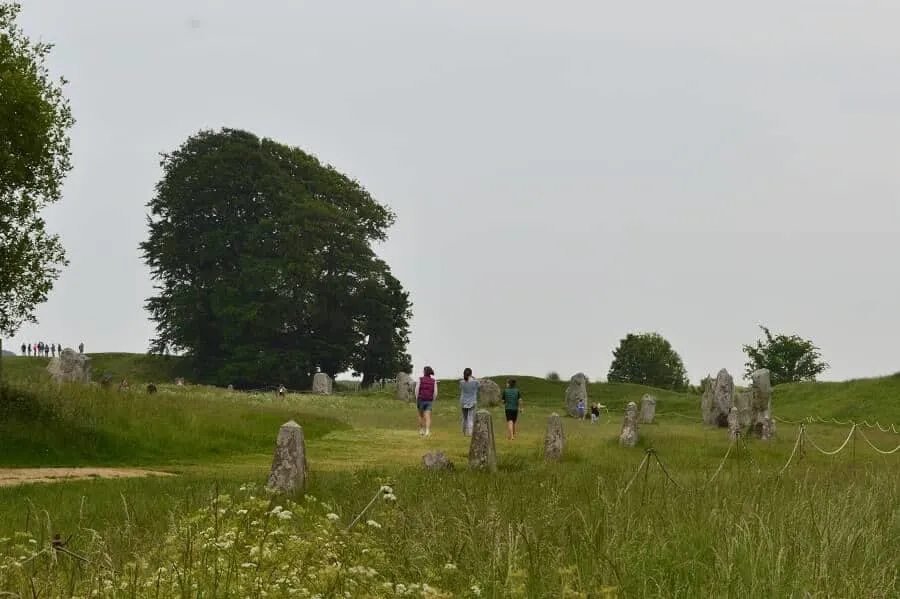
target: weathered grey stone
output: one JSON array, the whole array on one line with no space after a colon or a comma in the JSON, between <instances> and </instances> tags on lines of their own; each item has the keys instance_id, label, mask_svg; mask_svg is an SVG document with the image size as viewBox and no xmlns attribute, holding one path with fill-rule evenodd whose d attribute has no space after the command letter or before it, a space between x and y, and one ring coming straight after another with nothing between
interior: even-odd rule
<instances>
[{"instance_id":1,"label":"weathered grey stone","mask_svg":"<svg viewBox=\"0 0 900 599\"><path fill-rule=\"evenodd\" d=\"M647 394L642 397L640 405L640 415L639 422L643 424L649 424L653 423L655 416L656 403L657 401L654 396Z\"/></svg>"},{"instance_id":2,"label":"weathered grey stone","mask_svg":"<svg viewBox=\"0 0 900 599\"><path fill-rule=\"evenodd\" d=\"M734 407L736 407L738 411L738 415L739 425L742 430L747 429L751 424L750 393L748 392L736 392L734 395Z\"/></svg>"},{"instance_id":3,"label":"weathered grey stone","mask_svg":"<svg viewBox=\"0 0 900 599\"><path fill-rule=\"evenodd\" d=\"M407 373L401 372L397 374L396 380L397 384L396 394L396 398L401 401L408 402L414 401L415 397L415 380Z\"/></svg>"},{"instance_id":4,"label":"weathered grey stone","mask_svg":"<svg viewBox=\"0 0 900 599\"><path fill-rule=\"evenodd\" d=\"M566 410L570 417L579 417L577 405L581 400L584 404L586 414L588 409L587 378L583 373L579 372L572 376L565 392L565 400Z\"/></svg>"},{"instance_id":5,"label":"weathered grey stone","mask_svg":"<svg viewBox=\"0 0 900 599\"><path fill-rule=\"evenodd\" d=\"M637 407L636 403L632 401L627 404L623 421L622 429L619 440L620 445L624 447L634 447L638 440L637 415Z\"/></svg>"},{"instance_id":6,"label":"weathered grey stone","mask_svg":"<svg viewBox=\"0 0 900 599\"><path fill-rule=\"evenodd\" d=\"M52 358L47 368L52 380L57 383L90 383L92 376L92 369L91 358L83 354L76 353L73 349L67 348L61 351L59 356Z\"/></svg>"},{"instance_id":7,"label":"weathered grey stone","mask_svg":"<svg viewBox=\"0 0 900 599\"><path fill-rule=\"evenodd\" d=\"M556 413L552 413L549 418L544 445L544 459L551 461L556 461L562 458L564 444L564 436L562 422L560 416Z\"/></svg>"},{"instance_id":8,"label":"weathered grey stone","mask_svg":"<svg viewBox=\"0 0 900 599\"><path fill-rule=\"evenodd\" d=\"M735 440L740 436L742 428L740 425L739 411L737 407L732 407L728 416L728 434L730 440Z\"/></svg>"},{"instance_id":9,"label":"weathered grey stone","mask_svg":"<svg viewBox=\"0 0 900 599\"><path fill-rule=\"evenodd\" d=\"M479 379L478 404L479 406L488 407L494 407L500 404L501 392L501 388L497 383L490 379Z\"/></svg>"},{"instance_id":10,"label":"weathered grey stone","mask_svg":"<svg viewBox=\"0 0 900 599\"><path fill-rule=\"evenodd\" d=\"M492 471L497 471L497 459L491 413L484 409L478 409L475 415L473 430L469 453L469 469L486 469Z\"/></svg>"},{"instance_id":11,"label":"weathered grey stone","mask_svg":"<svg viewBox=\"0 0 900 599\"><path fill-rule=\"evenodd\" d=\"M704 424L719 426L724 428L728 426L728 415L733 405L734 385L732 376L724 369L720 369L714 381L707 379L707 387L701 399L701 406Z\"/></svg>"},{"instance_id":12,"label":"weathered grey stone","mask_svg":"<svg viewBox=\"0 0 900 599\"><path fill-rule=\"evenodd\" d=\"M422 457L423 466L429 470L454 470L454 463L442 452L438 451L434 451L426 454Z\"/></svg>"},{"instance_id":13,"label":"weathered grey stone","mask_svg":"<svg viewBox=\"0 0 900 599\"><path fill-rule=\"evenodd\" d=\"M312 384L312 392L316 394L325 395L331 395L333 387L333 382L329 376L326 373L318 372L314 374Z\"/></svg>"},{"instance_id":14,"label":"weathered grey stone","mask_svg":"<svg viewBox=\"0 0 900 599\"><path fill-rule=\"evenodd\" d=\"M760 369L751 373L751 383L749 389L749 404L750 414L749 418L752 431L761 439L769 439L775 435L775 423L772 417L772 402L773 392L770 373L769 369Z\"/></svg>"},{"instance_id":15,"label":"weathered grey stone","mask_svg":"<svg viewBox=\"0 0 900 599\"><path fill-rule=\"evenodd\" d=\"M275 453L267 486L286 493L304 492L306 488L308 473L304 432L301 426L292 420L281 426L278 434Z\"/></svg>"}]
</instances>

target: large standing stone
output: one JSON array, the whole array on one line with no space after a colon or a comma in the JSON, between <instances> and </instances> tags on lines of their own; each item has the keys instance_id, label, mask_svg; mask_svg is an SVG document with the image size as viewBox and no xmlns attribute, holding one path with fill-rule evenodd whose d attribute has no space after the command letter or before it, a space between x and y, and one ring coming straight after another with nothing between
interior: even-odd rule
<instances>
[{"instance_id":1,"label":"large standing stone","mask_svg":"<svg viewBox=\"0 0 900 599\"><path fill-rule=\"evenodd\" d=\"M501 392L501 388L497 383L490 379L479 379L478 402L479 405L485 407L494 407L500 404Z\"/></svg>"},{"instance_id":2,"label":"large standing stone","mask_svg":"<svg viewBox=\"0 0 900 599\"><path fill-rule=\"evenodd\" d=\"M484 409L478 409L475 415L469 454L469 469L487 469L491 471L497 471L497 459L491 413Z\"/></svg>"},{"instance_id":3,"label":"large standing stone","mask_svg":"<svg viewBox=\"0 0 900 599\"><path fill-rule=\"evenodd\" d=\"M729 440L736 440L740 435L742 428L740 424L739 411L737 407L732 407L728 416L728 430Z\"/></svg>"},{"instance_id":4,"label":"large standing stone","mask_svg":"<svg viewBox=\"0 0 900 599\"><path fill-rule=\"evenodd\" d=\"M701 399L701 406L703 414L703 420L705 424L718 426L723 428L728 426L728 415L733 405L734 385L732 376L724 369L720 369L714 381L709 381Z\"/></svg>"},{"instance_id":5,"label":"large standing stone","mask_svg":"<svg viewBox=\"0 0 900 599\"><path fill-rule=\"evenodd\" d=\"M397 374L396 380L397 384L396 397L399 401L410 402L415 399L415 380L407 373L401 372Z\"/></svg>"},{"instance_id":6,"label":"large standing stone","mask_svg":"<svg viewBox=\"0 0 900 599\"><path fill-rule=\"evenodd\" d=\"M90 383L92 376L92 371L91 358L83 354L76 353L73 349L67 348L60 352L59 356L52 358L47 368L52 380L57 383Z\"/></svg>"},{"instance_id":7,"label":"large standing stone","mask_svg":"<svg viewBox=\"0 0 900 599\"><path fill-rule=\"evenodd\" d=\"M422 458L423 466L429 470L454 470L454 464L443 452L437 451L426 453Z\"/></svg>"},{"instance_id":8,"label":"large standing stone","mask_svg":"<svg viewBox=\"0 0 900 599\"><path fill-rule=\"evenodd\" d=\"M544 445L544 459L551 461L556 461L562 458L564 444L564 438L562 422L560 417L557 413L552 413L549 418Z\"/></svg>"},{"instance_id":9,"label":"large standing stone","mask_svg":"<svg viewBox=\"0 0 900 599\"><path fill-rule=\"evenodd\" d=\"M304 433L302 427L292 420L281 426L278 434L275 453L267 486L286 493L303 492L306 488L308 473Z\"/></svg>"},{"instance_id":10,"label":"large standing stone","mask_svg":"<svg viewBox=\"0 0 900 599\"><path fill-rule=\"evenodd\" d=\"M572 376L569 384L566 389L565 396L566 409L568 414L573 417L579 417L577 409L577 405L581 400L585 407L585 413L588 409L587 378L584 374L579 372Z\"/></svg>"},{"instance_id":11,"label":"large standing stone","mask_svg":"<svg viewBox=\"0 0 900 599\"><path fill-rule=\"evenodd\" d=\"M657 401L654 396L647 394L642 397L640 405L640 417L639 422L643 424L649 424L653 423L655 416L656 403Z\"/></svg>"},{"instance_id":12,"label":"large standing stone","mask_svg":"<svg viewBox=\"0 0 900 599\"><path fill-rule=\"evenodd\" d=\"M313 393L323 395L329 395L332 393L333 383L328 374L321 372L314 373L312 384L312 389Z\"/></svg>"},{"instance_id":13,"label":"large standing stone","mask_svg":"<svg viewBox=\"0 0 900 599\"><path fill-rule=\"evenodd\" d=\"M758 369L751 374L751 382L749 390L750 425L754 433L762 439L770 439L775 434L775 424L771 414L773 392L770 373L769 369Z\"/></svg>"},{"instance_id":14,"label":"large standing stone","mask_svg":"<svg viewBox=\"0 0 900 599\"><path fill-rule=\"evenodd\" d=\"M636 403L632 401L627 404L623 421L622 429L619 440L620 445L624 447L634 447L638 440L637 417L637 407Z\"/></svg>"}]
</instances>

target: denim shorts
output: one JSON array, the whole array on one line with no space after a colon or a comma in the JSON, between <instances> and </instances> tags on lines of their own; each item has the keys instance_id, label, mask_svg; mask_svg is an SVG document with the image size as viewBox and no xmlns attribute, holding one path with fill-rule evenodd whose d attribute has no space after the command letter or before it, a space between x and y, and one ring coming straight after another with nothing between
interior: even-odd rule
<instances>
[{"instance_id":1,"label":"denim shorts","mask_svg":"<svg viewBox=\"0 0 900 599\"><path fill-rule=\"evenodd\" d=\"M417 399L417 409L425 411L432 411L432 401L430 400Z\"/></svg>"}]
</instances>

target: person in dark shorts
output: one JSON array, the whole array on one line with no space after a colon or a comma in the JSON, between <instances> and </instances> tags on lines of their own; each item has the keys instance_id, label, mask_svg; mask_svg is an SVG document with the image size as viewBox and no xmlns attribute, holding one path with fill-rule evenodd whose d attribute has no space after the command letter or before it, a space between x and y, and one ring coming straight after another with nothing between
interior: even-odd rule
<instances>
[{"instance_id":1,"label":"person in dark shorts","mask_svg":"<svg viewBox=\"0 0 900 599\"><path fill-rule=\"evenodd\" d=\"M518 415L523 408L521 398L521 394L516 385L516 379L510 378L507 382L507 387L504 389L502 397L504 405L507 425L508 440L515 440Z\"/></svg>"}]
</instances>

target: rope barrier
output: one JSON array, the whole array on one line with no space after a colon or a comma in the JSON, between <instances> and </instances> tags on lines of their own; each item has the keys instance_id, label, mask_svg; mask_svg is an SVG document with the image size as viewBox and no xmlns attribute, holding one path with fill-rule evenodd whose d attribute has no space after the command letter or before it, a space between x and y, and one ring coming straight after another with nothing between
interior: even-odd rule
<instances>
[{"instance_id":1,"label":"rope barrier","mask_svg":"<svg viewBox=\"0 0 900 599\"><path fill-rule=\"evenodd\" d=\"M731 441L726 452L712 476L700 486L690 489L676 480L661 459L655 449L651 448L647 449L640 464L621 493L622 496L629 491L643 469L648 468L648 461L651 455L668 480L679 489L685 491L700 491L706 489L721 473L734 448L739 444L746 453L755 467L758 473L762 472L758 462L753 458L743 437L739 436ZM778 470L776 476L782 475L795 460L799 452L801 459L803 455L803 441L807 440L814 449L824 455L832 456L844 451L857 431L863 439L873 450L882 455L891 455L900 451L900 444L890 450L884 450L874 445L861 429L867 423L853 423L847 436L838 448L830 451L824 449L808 436L807 425L799 422L799 429L791 452L786 463Z\"/></svg>"},{"instance_id":2,"label":"rope barrier","mask_svg":"<svg viewBox=\"0 0 900 599\"><path fill-rule=\"evenodd\" d=\"M847 445L851 439L858 426L855 423L851 428L850 432L847 437L844 441L842 445L837 449L833 451L828 451L824 450L820 447L811 439L807 437L810 443L816 450L825 455L835 455L844 449Z\"/></svg>"}]
</instances>

